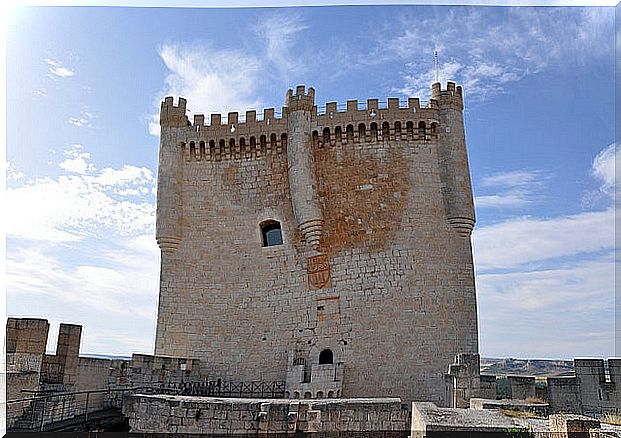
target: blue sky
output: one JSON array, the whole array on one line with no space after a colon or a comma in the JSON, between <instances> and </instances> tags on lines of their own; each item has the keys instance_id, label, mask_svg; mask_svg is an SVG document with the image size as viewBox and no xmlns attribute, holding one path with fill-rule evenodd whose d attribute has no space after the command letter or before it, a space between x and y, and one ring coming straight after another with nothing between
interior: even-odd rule
<instances>
[{"instance_id":1,"label":"blue sky","mask_svg":"<svg viewBox=\"0 0 621 438\"><path fill-rule=\"evenodd\" d=\"M8 315L46 317L52 322L49 346L54 348L58 322L83 323L82 353L152 353L158 292L159 252L154 237L159 102L165 95L186 96L191 114L282 107L286 90L300 83L315 87L317 103L358 99L414 96L428 99L434 78L433 52L439 50L441 81L454 80L464 86L467 139L478 219L473 238L477 276L481 354L488 356L568 358L576 356L614 356L614 163L619 149L614 144L614 9L610 7L568 8L429 6L335 6L329 7L197 9L106 7L17 8L7 23L7 102L6 283Z\"/></svg>"}]
</instances>

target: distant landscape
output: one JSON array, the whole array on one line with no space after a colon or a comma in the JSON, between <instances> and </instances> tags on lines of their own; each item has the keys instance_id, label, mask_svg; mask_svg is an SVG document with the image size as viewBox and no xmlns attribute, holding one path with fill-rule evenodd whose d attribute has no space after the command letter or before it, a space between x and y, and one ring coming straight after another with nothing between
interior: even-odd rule
<instances>
[{"instance_id":1,"label":"distant landscape","mask_svg":"<svg viewBox=\"0 0 621 438\"><path fill-rule=\"evenodd\" d=\"M498 376L515 375L542 377L556 377L573 376L574 372L573 361L569 360L522 359L508 358L486 358L482 357L480 361L481 369L482 374L494 375Z\"/></svg>"}]
</instances>

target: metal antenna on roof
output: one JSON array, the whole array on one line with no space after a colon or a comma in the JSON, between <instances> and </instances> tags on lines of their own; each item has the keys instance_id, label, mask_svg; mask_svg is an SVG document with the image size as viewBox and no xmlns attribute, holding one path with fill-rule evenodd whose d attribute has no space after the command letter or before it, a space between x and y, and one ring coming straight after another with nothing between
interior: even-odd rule
<instances>
[{"instance_id":1,"label":"metal antenna on roof","mask_svg":"<svg viewBox=\"0 0 621 438\"><path fill-rule=\"evenodd\" d=\"M434 52L434 56L435 74L435 81L436 83L439 82L439 65L438 52L436 49Z\"/></svg>"}]
</instances>

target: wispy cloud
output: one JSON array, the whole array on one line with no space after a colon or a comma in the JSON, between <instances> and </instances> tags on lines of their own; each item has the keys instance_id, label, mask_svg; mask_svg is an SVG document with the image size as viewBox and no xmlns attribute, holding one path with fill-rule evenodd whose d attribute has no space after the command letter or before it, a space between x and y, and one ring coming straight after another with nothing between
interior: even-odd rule
<instances>
[{"instance_id":1,"label":"wispy cloud","mask_svg":"<svg viewBox=\"0 0 621 438\"><path fill-rule=\"evenodd\" d=\"M574 261L558 267L548 268L527 272L514 272L498 274L477 274L477 290L479 301L481 343L486 346L487 353L517 357L541 357L556 358L567 357L568 352L581 355L604 356L610 355L614 347L614 256L612 252L590 260ZM512 336L517 332L524 336L516 338Z\"/></svg>"},{"instance_id":2,"label":"wispy cloud","mask_svg":"<svg viewBox=\"0 0 621 438\"><path fill-rule=\"evenodd\" d=\"M114 245L107 244L115 249L106 251L106 257L100 257L99 263L71 266L64 263L50 248L36 247L16 248L9 252L7 259L7 285L10 292L10 299L20 296L52 297L65 303L83 306L120 315L129 315L152 318L155 311L152 304L145 307L141 302L131 302L141 295L157 295L157 277L152 270L144 267L157 267L158 254L157 245L153 241L153 250L149 253L137 251L131 240L125 243L119 242ZM65 250L65 257L73 251Z\"/></svg>"},{"instance_id":3,"label":"wispy cloud","mask_svg":"<svg viewBox=\"0 0 621 438\"><path fill-rule=\"evenodd\" d=\"M594 158L591 168L591 174L600 184L599 188L595 190L590 190L584 193L582 199L582 204L583 208L590 208L602 201L606 202L612 200L615 196L615 186L619 181L619 176L615 174L615 163L621 160L621 149L618 144L613 143L604 149Z\"/></svg>"},{"instance_id":4,"label":"wispy cloud","mask_svg":"<svg viewBox=\"0 0 621 438\"><path fill-rule=\"evenodd\" d=\"M456 80L463 85L470 101L484 100L493 95L505 91L507 86L531 74L543 71L552 65L563 64L567 65L588 63L594 59L612 53L613 8L521 8L454 8L428 19L412 16L405 16L400 23L401 32L393 37L387 36L382 39L382 50L406 61L405 68L402 74L402 85L395 90L405 94L427 96L429 92L429 84L434 81L433 52L438 49L440 56L440 81Z\"/></svg>"},{"instance_id":5,"label":"wispy cloud","mask_svg":"<svg viewBox=\"0 0 621 438\"><path fill-rule=\"evenodd\" d=\"M267 14L255 28L255 31L262 41L264 45L265 57L274 65L278 67L277 74L285 79L305 68L308 60L296 52L292 50L298 39L298 34L309 28L300 14L289 12L280 12Z\"/></svg>"},{"instance_id":6,"label":"wispy cloud","mask_svg":"<svg viewBox=\"0 0 621 438\"><path fill-rule=\"evenodd\" d=\"M515 208L524 207L532 204L539 198L541 190L545 181L551 177L541 171L525 170L501 172L482 177L478 185L483 192L493 190L495 193L487 194L480 194L475 197L475 203L477 208Z\"/></svg>"},{"instance_id":7,"label":"wispy cloud","mask_svg":"<svg viewBox=\"0 0 621 438\"><path fill-rule=\"evenodd\" d=\"M170 72L166 78L166 88L157 98L158 105L164 95L182 96L188 99L191 106L189 113L198 112L209 114L215 112L226 113L230 111L237 111L241 108L256 108L259 103L256 96L257 92L258 80L262 70L259 60L256 56L237 50L216 50L207 45L199 45L185 46L170 44L164 44L160 49L159 54ZM154 135L159 135L158 116L153 116L149 125L149 132Z\"/></svg>"},{"instance_id":8,"label":"wispy cloud","mask_svg":"<svg viewBox=\"0 0 621 438\"><path fill-rule=\"evenodd\" d=\"M473 237L476 264L479 270L506 268L516 268L529 263L546 261L551 259L612 249L614 245L614 210L611 208L603 211L589 212L547 219L535 218L521 218L511 219L501 223L475 229Z\"/></svg>"},{"instance_id":9,"label":"wispy cloud","mask_svg":"<svg viewBox=\"0 0 621 438\"><path fill-rule=\"evenodd\" d=\"M262 16L260 23L252 29L257 38L257 49L218 49L209 42L195 42L191 44L164 43L159 49L159 54L169 71L165 79L165 88L154 98L158 108L163 96L182 96L188 99L189 106L188 113L190 117L197 112L205 114L218 113L225 114L231 111L242 111L246 109L260 109L263 103L261 99L262 88L277 82L287 86L291 77L300 73L306 68L308 56L304 53L294 50L300 35L308 26L300 14L288 12L271 12ZM149 124L149 132L153 135L159 135L159 116L154 114L147 117Z\"/></svg>"},{"instance_id":10,"label":"wispy cloud","mask_svg":"<svg viewBox=\"0 0 621 438\"><path fill-rule=\"evenodd\" d=\"M92 127L92 124L93 114L87 111L81 111L80 116L78 117L72 117L68 119L68 123L77 127Z\"/></svg>"},{"instance_id":11,"label":"wispy cloud","mask_svg":"<svg viewBox=\"0 0 621 438\"><path fill-rule=\"evenodd\" d=\"M61 61L55 59L49 58L44 59L48 66L48 71L50 75L61 78L65 78L69 77L74 76L75 72L71 69L63 65Z\"/></svg>"}]
</instances>

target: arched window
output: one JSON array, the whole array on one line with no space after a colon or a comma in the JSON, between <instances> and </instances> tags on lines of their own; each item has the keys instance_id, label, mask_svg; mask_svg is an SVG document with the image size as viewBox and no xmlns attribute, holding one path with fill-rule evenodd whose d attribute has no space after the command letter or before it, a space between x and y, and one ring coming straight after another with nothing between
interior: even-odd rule
<instances>
[{"instance_id":1,"label":"arched window","mask_svg":"<svg viewBox=\"0 0 621 438\"><path fill-rule=\"evenodd\" d=\"M206 156L206 148L205 141L200 141L199 146L199 158L200 160L204 160Z\"/></svg>"},{"instance_id":2,"label":"arched window","mask_svg":"<svg viewBox=\"0 0 621 438\"><path fill-rule=\"evenodd\" d=\"M214 140L210 140L209 143L209 151L210 159L214 159L216 153L215 142Z\"/></svg>"},{"instance_id":3,"label":"arched window","mask_svg":"<svg viewBox=\"0 0 621 438\"><path fill-rule=\"evenodd\" d=\"M271 134L270 139L270 144L272 149L275 150L277 147L277 138L276 134Z\"/></svg>"},{"instance_id":4,"label":"arched window","mask_svg":"<svg viewBox=\"0 0 621 438\"><path fill-rule=\"evenodd\" d=\"M342 140L342 128L339 126L338 125L335 129L335 139L337 142L341 142Z\"/></svg>"},{"instance_id":5,"label":"arched window","mask_svg":"<svg viewBox=\"0 0 621 438\"><path fill-rule=\"evenodd\" d=\"M324 349L324 350L320 352L319 359L319 364L333 364L333 354L331 350L329 349Z\"/></svg>"},{"instance_id":6,"label":"arched window","mask_svg":"<svg viewBox=\"0 0 621 438\"><path fill-rule=\"evenodd\" d=\"M359 124L358 128L360 141L362 142L366 141L366 135L365 130L366 132L366 128L365 124Z\"/></svg>"},{"instance_id":7,"label":"arched window","mask_svg":"<svg viewBox=\"0 0 621 438\"><path fill-rule=\"evenodd\" d=\"M372 122L370 126L370 141L373 142L377 141L378 137L378 128L377 123L373 122Z\"/></svg>"},{"instance_id":8,"label":"arched window","mask_svg":"<svg viewBox=\"0 0 621 438\"><path fill-rule=\"evenodd\" d=\"M402 122L399 121L395 122L395 134L401 134L401 123Z\"/></svg>"},{"instance_id":9,"label":"arched window","mask_svg":"<svg viewBox=\"0 0 621 438\"><path fill-rule=\"evenodd\" d=\"M265 247L280 245L283 243L281 226L279 222L275 221L266 221L261 224L262 243L264 248Z\"/></svg>"},{"instance_id":10,"label":"arched window","mask_svg":"<svg viewBox=\"0 0 621 438\"><path fill-rule=\"evenodd\" d=\"M319 145L319 137L317 129L312 132L312 145L315 146L315 147Z\"/></svg>"},{"instance_id":11,"label":"arched window","mask_svg":"<svg viewBox=\"0 0 621 438\"><path fill-rule=\"evenodd\" d=\"M424 136L425 134L426 126L424 121L420 121L418 124L418 131L419 135L420 135Z\"/></svg>"},{"instance_id":12,"label":"arched window","mask_svg":"<svg viewBox=\"0 0 621 438\"><path fill-rule=\"evenodd\" d=\"M389 138L389 131L390 133L389 123L387 122L383 122L382 127L382 136L383 140L388 140Z\"/></svg>"},{"instance_id":13,"label":"arched window","mask_svg":"<svg viewBox=\"0 0 621 438\"><path fill-rule=\"evenodd\" d=\"M282 149L286 149L287 145L287 135L288 134L285 133L281 134L281 147Z\"/></svg>"},{"instance_id":14,"label":"arched window","mask_svg":"<svg viewBox=\"0 0 621 438\"><path fill-rule=\"evenodd\" d=\"M323 131L323 141L325 145L329 145L331 140L330 129L326 127Z\"/></svg>"},{"instance_id":15,"label":"arched window","mask_svg":"<svg viewBox=\"0 0 621 438\"><path fill-rule=\"evenodd\" d=\"M349 124L346 128L346 137L348 142L353 142L354 138L354 132L353 125Z\"/></svg>"},{"instance_id":16,"label":"arched window","mask_svg":"<svg viewBox=\"0 0 621 438\"><path fill-rule=\"evenodd\" d=\"M195 142L190 142L190 160L196 160L196 149Z\"/></svg>"},{"instance_id":17,"label":"arched window","mask_svg":"<svg viewBox=\"0 0 621 438\"><path fill-rule=\"evenodd\" d=\"M412 121L408 121L406 124L406 131L408 138L412 138L413 134L414 126Z\"/></svg>"}]
</instances>

